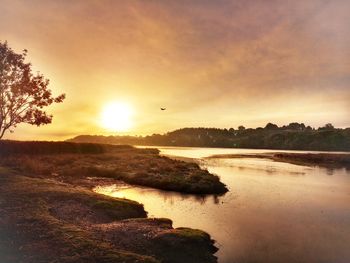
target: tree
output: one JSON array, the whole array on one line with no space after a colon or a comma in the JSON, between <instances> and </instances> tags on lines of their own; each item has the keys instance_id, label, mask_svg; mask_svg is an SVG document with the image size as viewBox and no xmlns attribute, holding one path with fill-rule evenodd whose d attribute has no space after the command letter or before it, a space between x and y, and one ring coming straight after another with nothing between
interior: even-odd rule
<instances>
[{"instance_id":1,"label":"tree","mask_svg":"<svg viewBox=\"0 0 350 263\"><path fill-rule=\"evenodd\" d=\"M318 130L333 130L336 128L330 123L325 124L322 128L321 126Z\"/></svg>"},{"instance_id":2,"label":"tree","mask_svg":"<svg viewBox=\"0 0 350 263\"><path fill-rule=\"evenodd\" d=\"M238 127L239 132L240 131L244 131L245 129L245 127L241 125L241 126Z\"/></svg>"},{"instance_id":3,"label":"tree","mask_svg":"<svg viewBox=\"0 0 350 263\"><path fill-rule=\"evenodd\" d=\"M289 125L285 127L287 128L285 129L296 130L305 130L305 128L306 128L304 123L300 123L300 124L296 122L292 122L294 123L289 123Z\"/></svg>"},{"instance_id":4,"label":"tree","mask_svg":"<svg viewBox=\"0 0 350 263\"><path fill-rule=\"evenodd\" d=\"M276 124L270 123L268 123L265 127L264 129L271 130L275 130L279 128Z\"/></svg>"},{"instance_id":5,"label":"tree","mask_svg":"<svg viewBox=\"0 0 350 263\"><path fill-rule=\"evenodd\" d=\"M38 126L48 124L52 122L52 115L47 114L43 109L53 103L61 103L65 98L65 94L62 94L57 97L53 97L51 90L49 88L48 90L49 80L45 79L43 75L39 73L33 74L31 68L31 64L24 62L27 54L27 50L23 50L21 54L16 53L8 46L7 42L3 43L0 42L0 139L3 137L6 131L13 132L13 129L17 127L18 124L25 123Z\"/></svg>"}]
</instances>

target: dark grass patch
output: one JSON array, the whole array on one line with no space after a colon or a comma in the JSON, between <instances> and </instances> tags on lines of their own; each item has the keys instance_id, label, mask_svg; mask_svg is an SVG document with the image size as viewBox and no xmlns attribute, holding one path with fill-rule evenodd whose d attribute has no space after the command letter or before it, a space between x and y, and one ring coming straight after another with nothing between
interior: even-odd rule
<instances>
[{"instance_id":1,"label":"dark grass patch","mask_svg":"<svg viewBox=\"0 0 350 263\"><path fill-rule=\"evenodd\" d=\"M157 154L160 152L156 149L137 149L132 146L128 145L111 145L107 144L85 143L61 142L39 141L22 141L0 140L0 155L6 156L16 154L25 154L29 155L46 154L69 154L67 153L76 154L98 154L105 153L120 152L127 151L127 152L135 150L141 153L150 154Z\"/></svg>"},{"instance_id":2,"label":"dark grass patch","mask_svg":"<svg viewBox=\"0 0 350 263\"><path fill-rule=\"evenodd\" d=\"M209 263L213 263L217 262L217 258L213 255L217 250L213 241L208 234L200 230L185 228L173 228L171 220L167 219L131 219L115 223L107 226L103 225L96 226L95 231L101 234L112 243L123 247L136 253L146 250L151 254L158 258L163 262L170 263ZM130 239L130 235L134 246L130 246L130 243L125 241Z\"/></svg>"}]
</instances>

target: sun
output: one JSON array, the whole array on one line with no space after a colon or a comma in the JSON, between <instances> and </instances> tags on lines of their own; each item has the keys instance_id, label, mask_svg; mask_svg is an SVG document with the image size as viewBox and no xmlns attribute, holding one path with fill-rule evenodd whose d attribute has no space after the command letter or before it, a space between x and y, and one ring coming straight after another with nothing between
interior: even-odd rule
<instances>
[{"instance_id":1,"label":"sun","mask_svg":"<svg viewBox=\"0 0 350 263\"><path fill-rule=\"evenodd\" d=\"M133 111L130 105L126 103L122 102L112 102L114 103L107 104L103 109L101 113L101 126L106 129L110 131L115 131L124 132L129 130L132 126L132 119Z\"/></svg>"}]
</instances>

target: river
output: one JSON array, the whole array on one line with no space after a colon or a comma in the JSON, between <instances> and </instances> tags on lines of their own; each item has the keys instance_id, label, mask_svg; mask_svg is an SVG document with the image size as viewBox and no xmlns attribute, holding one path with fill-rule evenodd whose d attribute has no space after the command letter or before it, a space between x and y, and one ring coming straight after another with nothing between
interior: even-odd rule
<instances>
[{"instance_id":1,"label":"river","mask_svg":"<svg viewBox=\"0 0 350 263\"><path fill-rule=\"evenodd\" d=\"M271 262L346 263L350 262L350 170L342 169L331 169L304 166L272 161L268 159L245 158L233 159L210 159L205 157L216 154L250 154L269 152L269 150L256 150L178 147L159 147L161 154L172 157L186 157L196 159L202 167L219 176L222 182L228 186L229 192L219 197L212 196L202 197L181 194L142 187L126 186L122 188L111 185L97 190L102 193L117 197L123 197L143 203L150 217L165 217L173 220L174 227L188 227L201 229L209 233L216 242L216 246L220 249L216 254L220 263L246 263Z\"/></svg>"}]
</instances>

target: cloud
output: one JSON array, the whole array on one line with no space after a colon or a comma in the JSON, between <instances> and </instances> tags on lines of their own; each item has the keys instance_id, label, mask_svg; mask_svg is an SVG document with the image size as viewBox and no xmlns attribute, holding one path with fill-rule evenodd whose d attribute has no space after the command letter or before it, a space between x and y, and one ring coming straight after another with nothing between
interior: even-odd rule
<instances>
[{"instance_id":1,"label":"cloud","mask_svg":"<svg viewBox=\"0 0 350 263\"><path fill-rule=\"evenodd\" d=\"M155 0L145 1L42 1L0 0L0 35L6 39L17 49L27 48L34 66L50 78L54 90L67 92L72 102L66 103L64 112L57 113L56 119L62 120L68 117L90 122L88 118L80 118L86 104L90 106L89 114L96 115L106 100L123 98L133 101L146 116L141 114L139 132L157 132L172 128L206 123L210 126L238 125L241 120L249 119L252 126L261 121L272 121L282 105L292 111L297 107L297 102L302 95L306 114L300 114L300 121L317 125L323 120L313 120L309 112L317 114L323 108L318 102L326 98L335 98L328 103L330 114L335 124L350 125L344 118L350 112L344 106L349 95L350 53L349 1L343 0L328 1L324 0L298 1L229 0L207 1L192 0L168 1ZM168 121L154 115L153 109L165 104L172 109ZM87 123L86 128L97 129L94 124ZM221 118L217 118L217 114L226 114ZM285 122L290 120L286 113Z\"/></svg>"}]
</instances>

